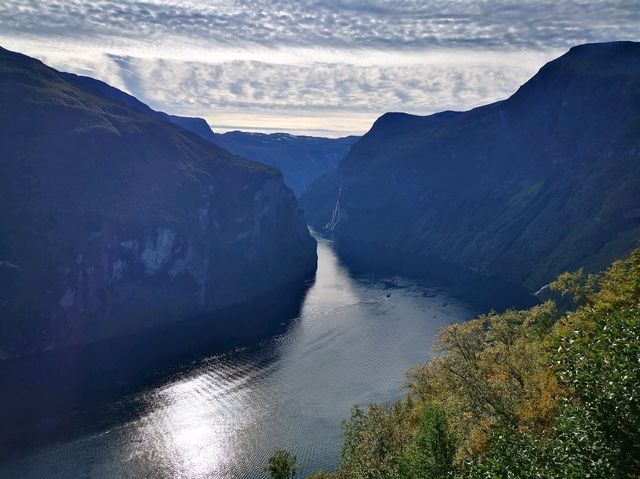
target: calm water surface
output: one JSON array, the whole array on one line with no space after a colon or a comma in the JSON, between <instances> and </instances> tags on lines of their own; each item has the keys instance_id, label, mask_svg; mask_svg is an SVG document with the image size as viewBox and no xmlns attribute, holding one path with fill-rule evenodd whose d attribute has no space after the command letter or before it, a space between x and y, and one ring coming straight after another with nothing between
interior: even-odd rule
<instances>
[{"instance_id":1,"label":"calm water surface","mask_svg":"<svg viewBox=\"0 0 640 479\"><path fill-rule=\"evenodd\" d=\"M335 466L338 457L341 431L339 422L349 416L351 405L394 400L402 395L403 372L410 366L427 360L434 335L444 324L468 319L475 314L471 307L443 291L400 278L353 278L337 259L329 243L320 240L318 247L319 263L316 280L307 293L298 317L288 324L285 333L251 346L212 356L184 365L158 384L146 387L108 404L73 414L68 420L80 424L72 434L7 460L0 467L0 478L66 478L79 477L102 478L265 478L262 468L274 449L284 448L296 453L304 473Z\"/></svg>"}]
</instances>

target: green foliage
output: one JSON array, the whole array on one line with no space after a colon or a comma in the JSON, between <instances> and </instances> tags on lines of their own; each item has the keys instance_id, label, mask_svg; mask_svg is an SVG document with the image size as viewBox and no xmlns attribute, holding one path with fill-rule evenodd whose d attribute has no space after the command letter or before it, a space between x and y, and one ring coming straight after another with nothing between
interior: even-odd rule
<instances>
[{"instance_id":1,"label":"green foliage","mask_svg":"<svg viewBox=\"0 0 640 479\"><path fill-rule=\"evenodd\" d=\"M557 355L559 367L558 373L561 380L599 425L609 442L616 445L621 451L620 468L640 471L640 377L640 305L608 311L593 311L593 316L595 329L588 330L576 329L562 339Z\"/></svg>"},{"instance_id":2,"label":"green foliage","mask_svg":"<svg viewBox=\"0 0 640 479\"><path fill-rule=\"evenodd\" d=\"M516 479L534 478L555 479L611 478L618 477L615 461L617 450L608 443L596 424L584 409L567 407L559 417L553 430L548 434L540 434L529 430L501 429L493 431L485 454L476 456L470 463L464 465L456 476L461 479L483 479L487 478Z\"/></svg>"},{"instance_id":3,"label":"green foliage","mask_svg":"<svg viewBox=\"0 0 640 479\"><path fill-rule=\"evenodd\" d=\"M269 473L271 479L291 479L295 478L299 470L296 457L285 450L277 450L269 459L264 471Z\"/></svg>"},{"instance_id":4,"label":"green foliage","mask_svg":"<svg viewBox=\"0 0 640 479\"><path fill-rule=\"evenodd\" d=\"M608 478L631 479L640 477L640 291L640 250L636 250L625 260L615 262L601 275L585 275L583 271L561 275L552 287L572 297L574 310L561 317L552 301L526 310L484 315L473 321L444 328L436 344L437 358L430 363L413 368L407 375L408 397L391 405L371 405L365 410L354 408L351 419L344 424L345 434L340 466L333 478L372 478L559 479Z\"/></svg>"},{"instance_id":5,"label":"green foliage","mask_svg":"<svg viewBox=\"0 0 640 479\"><path fill-rule=\"evenodd\" d=\"M492 313L463 324L454 324L443 329L435 347L440 356L429 364L416 367L408 372L408 387L422 400L443 404L451 419L451 426L462 439L458 453L460 460L485 448L487 436L492 427L505 427L516 428L524 425L534 428L546 428L552 422L557 410L555 398L559 393L553 373L549 371L547 355L544 345L546 335L556 315L556 310L552 301L525 311L508 311L500 315Z\"/></svg>"},{"instance_id":6,"label":"green foliage","mask_svg":"<svg viewBox=\"0 0 640 479\"><path fill-rule=\"evenodd\" d=\"M401 463L402 477L409 479L442 479L450 476L453 466L456 447L455 439L449 428L448 419L443 410L435 406L427 404L416 427L416 435L405 450Z\"/></svg>"},{"instance_id":7,"label":"green foliage","mask_svg":"<svg viewBox=\"0 0 640 479\"><path fill-rule=\"evenodd\" d=\"M400 462L403 456L403 450L409 438L409 433L406 423L408 418L405 406L401 401L390 405L370 405L365 411L357 406L353 407L351 418L343 423L344 435L344 440L341 453L340 477L355 479L385 479L400 478Z\"/></svg>"},{"instance_id":8,"label":"green foliage","mask_svg":"<svg viewBox=\"0 0 640 479\"><path fill-rule=\"evenodd\" d=\"M563 273L550 285L552 289L558 291L564 295L569 295L576 304L584 304L594 295L598 281L598 276L593 274L585 274L584 269L580 268L577 272L567 272Z\"/></svg>"}]
</instances>

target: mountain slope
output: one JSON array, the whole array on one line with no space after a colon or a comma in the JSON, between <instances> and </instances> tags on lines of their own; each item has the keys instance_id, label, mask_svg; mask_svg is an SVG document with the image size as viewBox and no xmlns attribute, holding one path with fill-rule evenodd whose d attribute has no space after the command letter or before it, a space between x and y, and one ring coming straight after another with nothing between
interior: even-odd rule
<instances>
[{"instance_id":1,"label":"mountain slope","mask_svg":"<svg viewBox=\"0 0 640 479\"><path fill-rule=\"evenodd\" d=\"M140 112L155 116L160 119L173 123L200 136L206 140L213 141L214 136L213 132L207 122L201 118L177 116L154 110L133 96L118 89L106 83L96 79L71 73L61 72L63 77L83 89L92 91L107 98L121 103L131 108Z\"/></svg>"},{"instance_id":2,"label":"mountain slope","mask_svg":"<svg viewBox=\"0 0 640 479\"><path fill-rule=\"evenodd\" d=\"M360 137L350 136L336 139L293 135L281 133L270 134L250 133L237 131L214 135L213 141L227 150L239 155L277 168L282 171L285 182L294 192L299 197L315 179L336 168L341 159L347 154L352 145L358 141Z\"/></svg>"},{"instance_id":3,"label":"mountain slope","mask_svg":"<svg viewBox=\"0 0 640 479\"><path fill-rule=\"evenodd\" d=\"M237 155L280 169L283 175L285 183L293 190L296 196L300 196L316 178L336 168L339 162L347 153L352 145L358 141L359 137L351 136L336 139L293 135L283 133L265 134L236 131L215 135L206 121L201 118L177 116L154 110L133 96L94 78L68 73L62 73L70 82L141 112L155 116L159 119L175 124L212 142Z\"/></svg>"},{"instance_id":4,"label":"mountain slope","mask_svg":"<svg viewBox=\"0 0 640 479\"><path fill-rule=\"evenodd\" d=\"M546 65L509 99L465 112L445 112L425 117L394 113L383 115L340 164L337 171L318 180L301 200L308 220L315 228L332 230L343 252L362 250L366 244L417 257L436 258L535 288L539 287L561 272L583 265L597 270L637 246L640 235L640 44L631 42L582 45Z\"/></svg>"},{"instance_id":5,"label":"mountain slope","mask_svg":"<svg viewBox=\"0 0 640 479\"><path fill-rule=\"evenodd\" d=\"M0 224L0 358L72 343L82 343L143 330L159 324L237 304L313 274L316 264L315 241L310 237L294 197L275 169L242 159L151 113L108 97L31 58L0 49L0 213L4 219Z\"/></svg>"},{"instance_id":6,"label":"mountain slope","mask_svg":"<svg viewBox=\"0 0 640 479\"><path fill-rule=\"evenodd\" d=\"M215 135L206 121L202 118L182 117L154 110L136 98L106 83L96 79L71 73L62 73L70 82L141 112L155 116L159 119L173 123L214 143L237 155L280 169L283 175L285 183L291 188L296 196L300 196L316 178L336 168L339 162L360 137L351 136L336 139L293 135L281 133L265 134L236 131Z\"/></svg>"}]
</instances>

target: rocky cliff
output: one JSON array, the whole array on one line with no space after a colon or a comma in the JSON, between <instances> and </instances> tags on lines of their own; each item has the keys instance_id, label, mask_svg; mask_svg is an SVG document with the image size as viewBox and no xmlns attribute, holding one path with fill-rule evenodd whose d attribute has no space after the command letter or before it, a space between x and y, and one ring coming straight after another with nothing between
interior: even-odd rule
<instances>
[{"instance_id":1,"label":"rocky cliff","mask_svg":"<svg viewBox=\"0 0 640 479\"><path fill-rule=\"evenodd\" d=\"M115 100L26 56L0 49L0 232L0 353L4 358L70 344L79 344L144 330L157 325L244 302L290 283L303 281L314 274L316 264L315 241L311 238L294 197L276 170L241 158L149 112Z\"/></svg>"}]
</instances>

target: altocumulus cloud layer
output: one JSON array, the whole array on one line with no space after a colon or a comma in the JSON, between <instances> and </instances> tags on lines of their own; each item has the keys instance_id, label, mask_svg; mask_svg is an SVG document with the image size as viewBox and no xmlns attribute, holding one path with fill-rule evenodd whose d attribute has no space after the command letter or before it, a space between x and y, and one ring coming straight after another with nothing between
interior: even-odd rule
<instances>
[{"instance_id":1,"label":"altocumulus cloud layer","mask_svg":"<svg viewBox=\"0 0 640 479\"><path fill-rule=\"evenodd\" d=\"M108 0L3 0L0 4L0 45L38 57L58 68L95 76L126 90L159 109L175 113L202 116L219 129L286 130L334 135L364 132L378 115L386 111L405 111L424 114L444 109L463 109L507 96L549 59L578 43L624 39L637 40L640 29L640 6L637 1L513 1L407 0L358 2L351 0L320 2L304 0L267 1L189 0L112 1Z\"/></svg>"}]
</instances>

